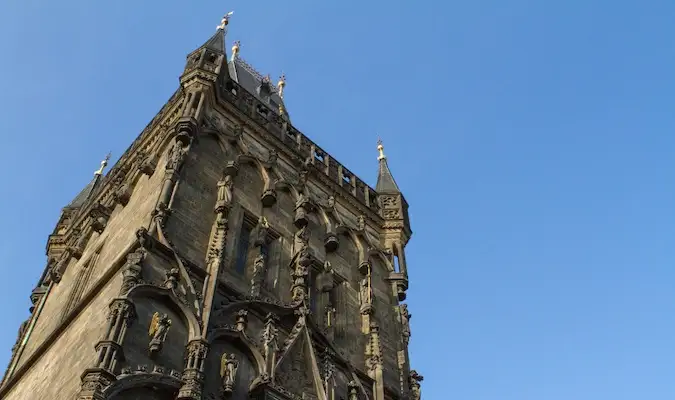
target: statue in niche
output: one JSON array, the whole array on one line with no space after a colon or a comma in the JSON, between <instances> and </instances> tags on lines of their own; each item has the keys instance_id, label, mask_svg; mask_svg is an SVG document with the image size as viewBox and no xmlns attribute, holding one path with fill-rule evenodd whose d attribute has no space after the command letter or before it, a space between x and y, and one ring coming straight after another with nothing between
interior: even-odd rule
<instances>
[{"instance_id":1,"label":"statue in niche","mask_svg":"<svg viewBox=\"0 0 675 400\"><path fill-rule=\"evenodd\" d=\"M269 224L267 220L264 216L260 216L257 224L255 246L264 246L267 242L267 238L268 232L270 228Z\"/></svg>"},{"instance_id":2,"label":"statue in niche","mask_svg":"<svg viewBox=\"0 0 675 400\"><path fill-rule=\"evenodd\" d=\"M360 297L362 305L370 304L372 300L372 293L370 283L370 278L367 276L361 279L360 284Z\"/></svg>"},{"instance_id":3,"label":"statue in niche","mask_svg":"<svg viewBox=\"0 0 675 400\"><path fill-rule=\"evenodd\" d=\"M166 170L172 170L176 171L180 169L183 161L185 152L184 151L181 144L177 142L174 144L169 153L166 166Z\"/></svg>"},{"instance_id":4,"label":"statue in niche","mask_svg":"<svg viewBox=\"0 0 675 400\"><path fill-rule=\"evenodd\" d=\"M225 207L228 207L231 203L232 199L232 195L233 181L231 175L226 175L223 179L219 181L217 185L218 189L216 207L216 211L218 211Z\"/></svg>"},{"instance_id":5,"label":"statue in niche","mask_svg":"<svg viewBox=\"0 0 675 400\"><path fill-rule=\"evenodd\" d=\"M298 230L295 235L294 246L295 256L296 260L304 265L308 264L310 260L309 255L309 240L310 234L309 230L307 226L304 226Z\"/></svg>"},{"instance_id":6,"label":"statue in niche","mask_svg":"<svg viewBox=\"0 0 675 400\"><path fill-rule=\"evenodd\" d=\"M402 327L402 334L407 344L408 339L411 335L411 332L409 322L412 316L409 312L406 304L402 304L399 306L400 312L400 316Z\"/></svg>"},{"instance_id":7,"label":"statue in niche","mask_svg":"<svg viewBox=\"0 0 675 400\"><path fill-rule=\"evenodd\" d=\"M302 190L298 196L295 207L295 219L294 219L296 227L301 227L308 224L308 220L307 216L309 200L308 196Z\"/></svg>"},{"instance_id":8,"label":"statue in niche","mask_svg":"<svg viewBox=\"0 0 675 400\"><path fill-rule=\"evenodd\" d=\"M221 365L220 374L222 382L222 389L225 394L228 394L232 393L234 386L239 363L234 354L224 353L221 358Z\"/></svg>"},{"instance_id":9,"label":"statue in niche","mask_svg":"<svg viewBox=\"0 0 675 400\"><path fill-rule=\"evenodd\" d=\"M166 339L167 334L172 322L169 318L167 314L160 315L159 312L155 312L152 318L149 328L149 336L152 338L149 345L149 348L151 355L160 351Z\"/></svg>"}]
</instances>

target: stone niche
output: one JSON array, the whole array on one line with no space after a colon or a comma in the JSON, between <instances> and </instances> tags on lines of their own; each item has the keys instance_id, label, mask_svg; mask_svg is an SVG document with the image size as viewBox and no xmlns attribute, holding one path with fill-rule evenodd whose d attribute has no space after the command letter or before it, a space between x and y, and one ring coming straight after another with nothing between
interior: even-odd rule
<instances>
[{"instance_id":1,"label":"stone niche","mask_svg":"<svg viewBox=\"0 0 675 400\"><path fill-rule=\"evenodd\" d=\"M137 315L137 319L133 323L128 330L123 344L126 361L123 365L134 369L140 365L148 366L151 370L152 366L160 366L167 370L182 371L184 366L184 350L188 340L189 330L187 321L179 307L170 299L165 296L158 295L151 297L139 297L133 299ZM149 327L155 312L167 315L172 322L161 350L152 356L149 351L149 345L152 338L149 332Z\"/></svg>"}]
</instances>

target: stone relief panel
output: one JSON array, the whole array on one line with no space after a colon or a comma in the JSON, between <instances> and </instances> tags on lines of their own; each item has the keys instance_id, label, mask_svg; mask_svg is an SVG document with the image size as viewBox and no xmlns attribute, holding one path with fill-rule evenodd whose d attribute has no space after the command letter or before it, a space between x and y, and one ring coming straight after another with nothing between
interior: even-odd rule
<instances>
[{"instance_id":1,"label":"stone relief panel","mask_svg":"<svg viewBox=\"0 0 675 400\"><path fill-rule=\"evenodd\" d=\"M167 220L166 233L168 237L174 244L178 253L190 260L201 263L205 255L214 218L213 208L217 198L217 182L221 179L224 163L228 158L228 152L221 149L221 142L211 136L200 136L193 141L180 172L181 177L173 196L173 202L171 206L172 213Z\"/></svg>"},{"instance_id":2,"label":"stone relief panel","mask_svg":"<svg viewBox=\"0 0 675 400\"><path fill-rule=\"evenodd\" d=\"M223 398L224 393L229 395L231 399L247 399L249 386L253 380L257 375L257 367L253 358L249 356L247 351L237 344L232 343L230 338L222 337L217 339L211 344L205 365L205 380L203 398L209 400L215 400Z\"/></svg>"},{"instance_id":3,"label":"stone relief panel","mask_svg":"<svg viewBox=\"0 0 675 400\"><path fill-rule=\"evenodd\" d=\"M135 305L137 317L127 332L123 345L126 361L122 367L135 368L139 365L160 366L167 370L171 369L182 372L184 365L184 349L188 341L189 331L186 319L178 308L170 301L164 298L156 298L140 297L133 300Z\"/></svg>"}]
</instances>

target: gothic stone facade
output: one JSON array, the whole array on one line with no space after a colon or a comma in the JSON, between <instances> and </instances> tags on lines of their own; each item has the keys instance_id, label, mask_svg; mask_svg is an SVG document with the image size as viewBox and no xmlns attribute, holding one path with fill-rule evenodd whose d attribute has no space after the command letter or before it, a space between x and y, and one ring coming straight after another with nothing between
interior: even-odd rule
<instances>
[{"instance_id":1,"label":"gothic stone facade","mask_svg":"<svg viewBox=\"0 0 675 400\"><path fill-rule=\"evenodd\" d=\"M48 264L31 297L31 316L21 327L0 391L4 400L59 399L293 399L352 400L419 399L421 376L409 367L408 350L410 316L404 303L407 281L404 248L410 236L406 204L382 156L377 190L368 186L294 128L283 106L283 94L236 56L228 61L224 48L225 33L222 29L189 56L177 91L106 176L99 175L65 210L47 245Z\"/></svg>"}]
</instances>

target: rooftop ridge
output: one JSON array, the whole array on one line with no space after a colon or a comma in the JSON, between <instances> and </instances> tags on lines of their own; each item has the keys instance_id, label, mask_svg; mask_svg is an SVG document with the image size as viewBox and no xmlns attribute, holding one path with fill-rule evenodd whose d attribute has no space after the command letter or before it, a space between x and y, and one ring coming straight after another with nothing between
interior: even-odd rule
<instances>
[{"instance_id":1,"label":"rooftop ridge","mask_svg":"<svg viewBox=\"0 0 675 400\"><path fill-rule=\"evenodd\" d=\"M241 56L237 56L234 61L244 68L250 73L257 79L261 81L266 78L257 70L250 64L244 60ZM275 85L274 86L270 80L270 88L273 93L278 94L278 91Z\"/></svg>"}]
</instances>

